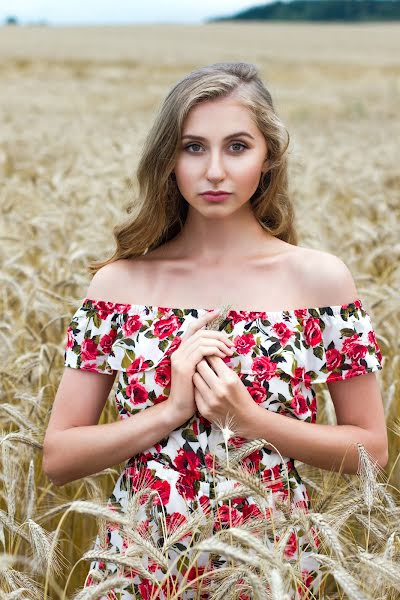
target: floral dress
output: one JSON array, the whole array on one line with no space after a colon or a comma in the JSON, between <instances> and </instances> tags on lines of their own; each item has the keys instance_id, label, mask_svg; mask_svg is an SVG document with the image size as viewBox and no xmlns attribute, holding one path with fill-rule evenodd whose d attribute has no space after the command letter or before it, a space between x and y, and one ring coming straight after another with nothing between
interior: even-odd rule
<instances>
[{"instance_id":1,"label":"floral dress","mask_svg":"<svg viewBox=\"0 0 400 600\"><path fill-rule=\"evenodd\" d=\"M315 423L317 410L315 384L343 380L382 369L382 357L370 319L359 298L348 304L263 312L229 310L220 328L235 343L234 354L222 360L239 375L255 403L263 408L292 418ZM230 478L210 476L213 457L227 457L222 431L196 411L195 415L153 446L129 459L116 483L107 506L126 510L128 494L140 490L144 482L157 492L154 501L156 508L165 514L168 531L174 531L193 510L213 510L215 518L214 532L230 523L238 526L255 516L269 516L276 508L276 500L290 499L291 507L309 511L310 497L291 457L284 456L264 446L246 457L245 464L271 490L269 506L262 513L259 504L249 495L216 502L217 495L239 484ZM64 356L66 366L109 375L117 373L115 400L121 420L167 399L171 384L171 355L177 348L190 323L213 309L195 308L176 308L111 302L85 298L73 316L68 328ZM316 550L320 542L316 535L314 546L295 529L285 545L284 556L290 562L300 557L303 585L294 590L293 598L303 598L304 589L308 589L318 597L317 589L322 575L316 560L306 554ZM151 583L134 571L129 588L118 588L101 596L101 600L151 598ZM152 517L140 507L137 519L139 533L151 535L156 546L162 545L162 533ZM179 580L186 571L176 560L189 542L187 535L168 548L172 580ZM116 574L117 564L93 559L84 587L99 583L104 572ZM122 553L127 543L116 523L108 523L107 528L107 549ZM143 564L159 580L164 580L165 572L150 555ZM230 447L238 448L249 440L236 436L227 441ZM205 566L209 556L204 552L197 561L197 569ZM189 588L181 598L198 598ZM186 573L186 581L193 580L200 571ZM167 598L166 588L162 587L157 598ZM101 547L99 534L94 549ZM240 599L250 598L242 593ZM223 565L224 560L212 564Z\"/></svg>"}]
</instances>

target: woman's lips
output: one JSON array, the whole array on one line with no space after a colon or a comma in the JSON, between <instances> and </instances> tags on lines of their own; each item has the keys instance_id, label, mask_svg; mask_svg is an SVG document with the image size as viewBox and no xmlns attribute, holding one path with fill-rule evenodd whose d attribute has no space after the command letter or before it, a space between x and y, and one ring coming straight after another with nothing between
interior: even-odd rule
<instances>
[{"instance_id":1,"label":"woman's lips","mask_svg":"<svg viewBox=\"0 0 400 600\"><path fill-rule=\"evenodd\" d=\"M229 193L213 194L209 194L205 193L201 195L207 200L213 202L220 202L228 198L231 194Z\"/></svg>"}]
</instances>

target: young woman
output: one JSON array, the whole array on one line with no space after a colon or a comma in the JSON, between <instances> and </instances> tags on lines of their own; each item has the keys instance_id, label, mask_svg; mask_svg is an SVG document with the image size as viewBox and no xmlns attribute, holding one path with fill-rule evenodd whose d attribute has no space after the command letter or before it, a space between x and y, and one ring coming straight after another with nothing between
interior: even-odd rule
<instances>
[{"instance_id":1,"label":"young woman","mask_svg":"<svg viewBox=\"0 0 400 600\"><path fill-rule=\"evenodd\" d=\"M387 436L380 389L374 372L382 368L382 359L374 331L346 264L331 253L298 246L294 222L294 211L287 189L287 132L275 110L271 97L253 64L236 62L212 64L190 73L170 89L146 141L138 168L139 200L128 207L132 217L114 230L117 248L111 259L90 266L94 277L67 330L64 371L46 434L44 464L47 473L58 486L128 460L109 501L125 510L127 493L137 491L142 480L157 491L170 528L185 521L191 511L213 507L216 529L261 514L252 497L233 498L230 504L214 501L233 481L211 477L212 455L224 456L223 435L217 424L233 423L232 449L256 438L270 442L247 458L247 466L272 488L271 503L290 497L292 507L309 509L309 494L294 465L295 459L321 468L356 473L358 465L357 442L361 442L383 467L387 461ZM316 594L321 577L317 562L306 554L316 549L299 535L289 540L284 557L295 561L300 554L304 586L295 590L296 598ZM316 398L314 385L326 381L336 410L338 426L316 424ZM121 421L98 426L99 418L117 374L118 380L115 398ZM146 581L135 575L123 598L150 597ZM106 566L115 573L117 566L94 560L86 585L97 583ZM108 528L108 549L123 550L125 542L115 527ZM228 305L218 329L207 328L215 317L214 307ZM150 558L145 568L163 579L161 568ZM144 513L136 516L145 530L154 524ZM169 557L172 564L180 550L174 546ZM181 577L174 566L171 578Z\"/></svg>"}]
</instances>

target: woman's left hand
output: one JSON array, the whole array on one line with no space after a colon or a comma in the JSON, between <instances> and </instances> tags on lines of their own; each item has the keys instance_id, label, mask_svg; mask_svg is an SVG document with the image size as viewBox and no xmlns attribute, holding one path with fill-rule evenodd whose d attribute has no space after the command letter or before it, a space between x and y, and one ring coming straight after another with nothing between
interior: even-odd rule
<instances>
[{"instance_id":1,"label":"woman's left hand","mask_svg":"<svg viewBox=\"0 0 400 600\"><path fill-rule=\"evenodd\" d=\"M200 361L197 365L196 372L193 376L194 390L194 397L198 410L202 416L208 420L224 427L228 423L233 422L231 428L235 434L241 437L246 437L245 433L248 429L248 420L256 405L253 399L235 371L228 367L219 356L209 356Z\"/></svg>"}]
</instances>

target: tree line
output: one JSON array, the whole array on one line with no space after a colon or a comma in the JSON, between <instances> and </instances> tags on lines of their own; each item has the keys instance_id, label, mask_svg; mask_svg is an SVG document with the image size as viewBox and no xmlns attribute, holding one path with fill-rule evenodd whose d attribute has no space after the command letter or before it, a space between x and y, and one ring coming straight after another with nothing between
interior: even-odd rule
<instances>
[{"instance_id":1,"label":"tree line","mask_svg":"<svg viewBox=\"0 0 400 600\"><path fill-rule=\"evenodd\" d=\"M228 17L218 17L210 18L205 22L210 22L230 20L290 20L323 21L385 21L398 20L400 16L400 0L293 0L289 2L279 1L247 9Z\"/></svg>"}]
</instances>

